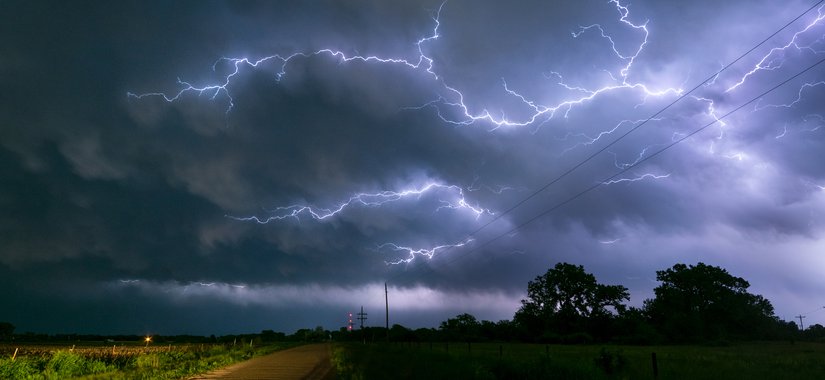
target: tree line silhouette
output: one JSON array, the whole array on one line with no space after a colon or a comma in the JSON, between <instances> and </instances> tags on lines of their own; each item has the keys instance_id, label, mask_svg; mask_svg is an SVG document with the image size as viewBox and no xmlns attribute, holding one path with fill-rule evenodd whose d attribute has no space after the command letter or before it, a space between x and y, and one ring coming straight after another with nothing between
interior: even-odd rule
<instances>
[{"instance_id":1,"label":"tree line silhouette","mask_svg":"<svg viewBox=\"0 0 825 380\"><path fill-rule=\"evenodd\" d=\"M642 307L630 307L625 304L630 299L628 289L621 285L607 285L599 283L593 275L586 272L583 266L560 262L545 273L528 282L527 295L512 320L480 321L470 314L461 314L442 322L438 328L424 328L412 330L399 325L393 325L388 334L392 341L517 341L541 343L576 343L609 342L633 344L680 343L720 343L751 340L796 340L801 339L825 341L825 327L816 324L801 332L794 322L783 321L776 316L772 305L765 297L747 292L750 284L742 278L731 275L725 269L701 263L694 265L676 264L670 268L656 272L656 280L660 283L654 290L654 298L645 300ZM384 328L369 327L361 331L341 331L334 335L337 339L367 340L381 340L387 335Z\"/></svg>"}]
</instances>

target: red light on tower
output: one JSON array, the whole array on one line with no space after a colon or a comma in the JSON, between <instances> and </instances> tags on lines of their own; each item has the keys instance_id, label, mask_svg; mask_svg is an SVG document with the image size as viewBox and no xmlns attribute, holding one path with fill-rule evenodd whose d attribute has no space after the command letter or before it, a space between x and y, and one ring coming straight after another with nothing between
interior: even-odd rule
<instances>
[{"instance_id":1,"label":"red light on tower","mask_svg":"<svg viewBox=\"0 0 825 380\"><path fill-rule=\"evenodd\" d=\"M353 315L350 311L348 314L347 331L352 331L354 324L352 316Z\"/></svg>"}]
</instances>

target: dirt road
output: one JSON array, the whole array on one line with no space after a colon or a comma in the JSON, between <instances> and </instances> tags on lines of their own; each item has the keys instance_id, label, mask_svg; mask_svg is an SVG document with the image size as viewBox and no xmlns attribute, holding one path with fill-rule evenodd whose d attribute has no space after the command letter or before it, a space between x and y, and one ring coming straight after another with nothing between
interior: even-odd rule
<instances>
[{"instance_id":1,"label":"dirt road","mask_svg":"<svg viewBox=\"0 0 825 380\"><path fill-rule=\"evenodd\" d=\"M330 357L330 344L312 344L276 352L265 356L259 357L192 378L193 379L233 379L237 380L292 379L321 380L335 379L335 371L331 368Z\"/></svg>"}]
</instances>

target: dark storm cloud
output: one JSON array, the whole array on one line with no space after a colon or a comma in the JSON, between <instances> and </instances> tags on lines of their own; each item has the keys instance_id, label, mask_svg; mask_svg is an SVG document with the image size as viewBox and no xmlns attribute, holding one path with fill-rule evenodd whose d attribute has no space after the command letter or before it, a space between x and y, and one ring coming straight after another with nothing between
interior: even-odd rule
<instances>
[{"instance_id":1,"label":"dark storm cloud","mask_svg":"<svg viewBox=\"0 0 825 380\"><path fill-rule=\"evenodd\" d=\"M677 146L531 224L488 244L490 240L717 118L823 56L822 23L793 39L816 15L815 11L742 61L575 172L465 242L463 238L493 218L482 209L499 214L677 98L675 89L687 90L811 5L803 2L632 3L624 23L618 5L607 1L503 4L439 2L194 3L40 4L9 2L2 4L0 166L3 176L0 199L2 285L21 291L1 293L14 312L4 316L27 330L226 332L265 328L334 327L344 312L362 304L380 308L384 280L394 286L398 322L413 326L429 325L465 310L491 320L510 317L528 281L559 260L582 264L602 281L630 286L635 305L650 295L656 270L681 262L705 261L745 277L785 314L798 313L823 288L821 268L825 174L823 166L822 68L816 69ZM325 53L267 62L255 68L242 65L225 92L186 93L173 103L159 97L129 98L126 92L175 94L186 85L222 84L235 67L220 57L260 57L334 49L346 54L419 60L418 42L433 35L439 8L438 38L421 42L421 52L433 60L432 72L396 63L344 61ZM307 213L263 224L230 218L282 216L279 206L298 205L334 210L355 194L418 189L435 182L447 187L369 207L356 202L328 219L316 220ZM525 126L496 125L488 120L470 121L456 102L463 101L468 113L523 123L540 107L586 98ZM406 252L386 249L385 242L420 250L460 242L467 243L394 267L384 263L410 257ZM645 86L612 89L588 98L588 90L621 84L622 70L647 38L625 81ZM109 310L106 323L84 324L83 310ZM769 53L770 70L757 70L738 87L726 92ZM46 303L73 318L56 320L33 305ZM236 325L214 327L231 313ZM156 317L171 313L182 316L175 322ZM770 52L796 40L786 52Z\"/></svg>"}]
</instances>

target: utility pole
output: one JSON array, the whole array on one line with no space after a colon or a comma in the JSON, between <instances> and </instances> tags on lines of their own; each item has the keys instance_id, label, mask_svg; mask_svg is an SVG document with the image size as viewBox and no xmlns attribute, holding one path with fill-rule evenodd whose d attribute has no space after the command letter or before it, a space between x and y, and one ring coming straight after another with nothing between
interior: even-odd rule
<instances>
[{"instance_id":1,"label":"utility pole","mask_svg":"<svg viewBox=\"0 0 825 380\"><path fill-rule=\"evenodd\" d=\"M364 321L369 318L367 318L367 313L364 312L363 307L362 305L359 313L357 313L358 317L357 318L360 322L360 329L363 330L364 325Z\"/></svg>"},{"instance_id":2,"label":"utility pole","mask_svg":"<svg viewBox=\"0 0 825 380\"><path fill-rule=\"evenodd\" d=\"M386 310L385 313L386 333L386 339L389 343L389 327L388 306L388 295L387 284L385 281L385 306Z\"/></svg>"},{"instance_id":3,"label":"utility pole","mask_svg":"<svg viewBox=\"0 0 825 380\"><path fill-rule=\"evenodd\" d=\"M807 317L803 315L799 315L795 317L798 318L800 322L800 330L803 330L804 332L804 327L802 319Z\"/></svg>"}]
</instances>

